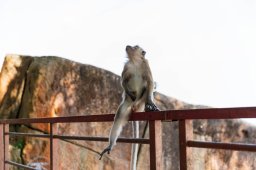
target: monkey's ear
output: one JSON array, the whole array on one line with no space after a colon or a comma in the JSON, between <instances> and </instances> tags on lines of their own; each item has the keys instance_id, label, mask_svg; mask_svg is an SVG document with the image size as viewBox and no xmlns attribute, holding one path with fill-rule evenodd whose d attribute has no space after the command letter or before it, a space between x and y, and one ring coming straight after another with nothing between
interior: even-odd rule
<instances>
[{"instance_id":1,"label":"monkey's ear","mask_svg":"<svg viewBox=\"0 0 256 170\"><path fill-rule=\"evenodd\" d=\"M145 56L146 52L144 51L142 51L142 55Z\"/></svg>"}]
</instances>

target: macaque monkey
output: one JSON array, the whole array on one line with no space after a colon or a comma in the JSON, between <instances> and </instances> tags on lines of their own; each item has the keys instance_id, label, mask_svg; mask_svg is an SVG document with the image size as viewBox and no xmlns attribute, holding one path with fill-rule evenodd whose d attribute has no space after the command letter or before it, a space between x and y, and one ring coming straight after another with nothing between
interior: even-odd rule
<instances>
[{"instance_id":1,"label":"macaque monkey","mask_svg":"<svg viewBox=\"0 0 256 170\"><path fill-rule=\"evenodd\" d=\"M146 53L141 47L137 46L131 47L133 46L126 46L126 51L128 56L128 60L125 64L122 74L122 86L124 90L123 95L123 99L117 110L112 127L110 132L109 139L109 144L103 151L100 155L100 160L107 151L109 154L115 144L117 139L121 132L123 127L128 121L129 117L132 112L143 112L144 110L149 111L155 111L159 110L153 101L153 97L154 83L152 75L147 59L144 58ZM133 144L132 153L131 169L136 169L137 158L138 150L138 144ZM133 136L138 138L139 134L139 125L138 121L133 122Z\"/></svg>"}]
</instances>

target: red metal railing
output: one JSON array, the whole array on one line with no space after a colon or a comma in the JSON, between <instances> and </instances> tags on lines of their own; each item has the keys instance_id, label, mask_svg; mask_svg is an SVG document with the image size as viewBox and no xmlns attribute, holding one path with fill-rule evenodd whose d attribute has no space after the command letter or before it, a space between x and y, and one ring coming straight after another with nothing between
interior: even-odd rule
<instances>
[{"instance_id":1,"label":"red metal railing","mask_svg":"<svg viewBox=\"0 0 256 170\"><path fill-rule=\"evenodd\" d=\"M243 151L249 151L256 152L256 145L251 144L231 143L211 142L193 141L193 132L192 119L227 119L250 118L256 118L256 107L242 108L215 108L205 109L183 110L173 110L153 112L149 112L133 113L130 118L130 121L149 121L149 139L143 139L139 138L135 139L119 138L118 142L132 143L149 144L150 148L150 170L157 170L162 169L162 138L161 121L172 121L174 120L179 122L179 137L180 159L180 170L192 169L189 166L191 165L193 160L189 157L192 147L204 148L223 149ZM9 136L25 136L45 138L50 138L50 170L57 170L57 161L54 156L55 150L58 146L57 140L59 139L99 141L104 142L108 141L107 137L66 136L61 135L57 135L57 131L56 124L59 123L98 122L102 122L113 121L114 117L113 113L108 115L96 115L82 116L62 117L46 118L24 119L16 119L0 120L0 169L7 170L10 164L25 169L35 169L29 166L16 163L9 160L8 146L9 144ZM30 124L33 123L45 123L50 125L50 134L37 134L25 133L9 132L9 125L14 124Z\"/></svg>"}]
</instances>

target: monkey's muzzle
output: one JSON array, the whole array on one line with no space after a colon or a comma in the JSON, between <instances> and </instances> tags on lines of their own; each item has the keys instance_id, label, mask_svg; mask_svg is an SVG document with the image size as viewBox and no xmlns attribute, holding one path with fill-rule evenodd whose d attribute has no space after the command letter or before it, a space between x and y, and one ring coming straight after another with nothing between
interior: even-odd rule
<instances>
[{"instance_id":1,"label":"monkey's muzzle","mask_svg":"<svg viewBox=\"0 0 256 170\"><path fill-rule=\"evenodd\" d=\"M132 46L128 45L126 47L126 52L128 52L132 50L134 48Z\"/></svg>"}]
</instances>

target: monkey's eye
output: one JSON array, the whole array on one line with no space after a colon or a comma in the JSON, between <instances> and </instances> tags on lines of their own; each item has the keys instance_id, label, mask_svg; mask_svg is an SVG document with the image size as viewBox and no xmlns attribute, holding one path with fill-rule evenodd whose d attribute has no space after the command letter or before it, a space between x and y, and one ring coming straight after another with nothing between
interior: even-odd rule
<instances>
[{"instance_id":1,"label":"monkey's eye","mask_svg":"<svg viewBox=\"0 0 256 170\"><path fill-rule=\"evenodd\" d=\"M142 55L145 56L146 52L144 51L142 51Z\"/></svg>"},{"instance_id":2,"label":"monkey's eye","mask_svg":"<svg viewBox=\"0 0 256 170\"><path fill-rule=\"evenodd\" d=\"M133 47L136 49L138 49L140 47L137 45Z\"/></svg>"}]
</instances>

